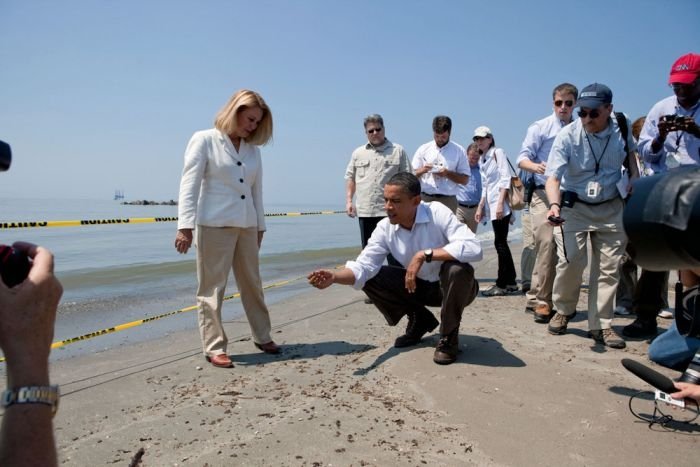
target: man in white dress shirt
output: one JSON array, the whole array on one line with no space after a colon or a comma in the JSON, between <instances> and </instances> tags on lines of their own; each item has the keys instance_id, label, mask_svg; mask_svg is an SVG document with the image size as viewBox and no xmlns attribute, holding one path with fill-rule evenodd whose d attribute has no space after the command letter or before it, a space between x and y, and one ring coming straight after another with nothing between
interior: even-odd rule
<instances>
[{"instance_id":1,"label":"man in white dress shirt","mask_svg":"<svg viewBox=\"0 0 700 467\"><path fill-rule=\"evenodd\" d=\"M457 196L459 189L459 185L465 185L468 181L470 170L464 148L458 144L450 141L452 125L451 119L446 116L436 116L433 121L434 140L420 146L414 155L412 162L412 167L415 174L420 180L422 200L426 202L435 201L442 203L456 213L458 206Z\"/></svg>"},{"instance_id":2,"label":"man in white dress shirt","mask_svg":"<svg viewBox=\"0 0 700 467\"><path fill-rule=\"evenodd\" d=\"M335 283L349 285L366 293L391 326L396 325L405 314L409 317L406 333L396 339L394 347L405 347L418 344L424 335L440 325L440 338L433 356L434 363L449 364L456 360L459 349L458 338L462 312L476 297L479 288L470 262L482 260L481 247L473 232L440 203L425 203L421 201L420 181L412 174L404 172L395 175L385 184L384 195L387 217L379 222L366 246L355 261L348 261L343 270L316 270L308 276L309 283L316 288L324 289ZM383 261L390 254L405 267L383 266ZM441 306L441 319L439 323L426 306Z\"/></svg>"}]
</instances>

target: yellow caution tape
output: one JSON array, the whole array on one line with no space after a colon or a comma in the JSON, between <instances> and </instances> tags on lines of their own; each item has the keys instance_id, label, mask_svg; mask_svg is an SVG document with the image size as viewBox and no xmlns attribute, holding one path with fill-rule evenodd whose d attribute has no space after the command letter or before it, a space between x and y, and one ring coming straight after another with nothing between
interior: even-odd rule
<instances>
[{"instance_id":1,"label":"yellow caution tape","mask_svg":"<svg viewBox=\"0 0 700 467\"><path fill-rule=\"evenodd\" d=\"M4 222L0 221L0 230L5 230L23 228L62 227L71 227L101 225L128 224L156 223L161 222L174 222L178 220L178 217L151 217L147 218L126 218L104 219L82 220L37 221L10 221ZM313 212L299 212L271 213L265 214L265 217L282 217L286 216L290 217L297 216L338 214L346 212L344 211L317 211Z\"/></svg>"},{"instance_id":2,"label":"yellow caution tape","mask_svg":"<svg viewBox=\"0 0 700 467\"><path fill-rule=\"evenodd\" d=\"M77 342L86 340L100 336L128 329L168 317L182 313L196 310L198 306L194 305L185 308L138 320L91 332L81 335L52 343L51 349L59 348ZM285 280L270 284L262 288L265 290L275 288L290 284L299 280L307 278L305 276L300 276L293 279ZM225 301L241 297L239 292L224 297L223 300ZM4 362L7 360L3 357L0 357L0 362Z\"/></svg>"}]
</instances>

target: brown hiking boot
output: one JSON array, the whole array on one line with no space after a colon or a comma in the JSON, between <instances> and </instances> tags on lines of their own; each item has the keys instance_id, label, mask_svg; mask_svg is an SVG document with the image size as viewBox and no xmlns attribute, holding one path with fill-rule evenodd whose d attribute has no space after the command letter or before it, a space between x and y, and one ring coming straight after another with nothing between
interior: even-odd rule
<instances>
[{"instance_id":1,"label":"brown hiking boot","mask_svg":"<svg viewBox=\"0 0 700 467\"><path fill-rule=\"evenodd\" d=\"M565 334L567 329L568 322L572 319L575 313L569 316L567 316L559 312L556 312L549 322L548 331L550 334L557 335Z\"/></svg>"},{"instance_id":2,"label":"brown hiking boot","mask_svg":"<svg viewBox=\"0 0 700 467\"><path fill-rule=\"evenodd\" d=\"M618 349L622 349L626 347L626 343L620 336L616 334L614 330L610 328L605 329L589 331L589 336L593 338L596 342L601 343L608 347Z\"/></svg>"},{"instance_id":3,"label":"brown hiking boot","mask_svg":"<svg viewBox=\"0 0 700 467\"><path fill-rule=\"evenodd\" d=\"M443 335L437 345L435 350L433 359L435 363L443 365L451 364L456 361L459 350L458 337L458 329L445 336Z\"/></svg>"},{"instance_id":4,"label":"brown hiking boot","mask_svg":"<svg viewBox=\"0 0 700 467\"><path fill-rule=\"evenodd\" d=\"M439 323L432 313L426 310L424 310L418 313L408 313L408 323L405 334L398 337L395 341L394 347L399 348L411 346L418 344L421 340L424 334L431 331L437 327Z\"/></svg>"},{"instance_id":5,"label":"brown hiking boot","mask_svg":"<svg viewBox=\"0 0 700 467\"><path fill-rule=\"evenodd\" d=\"M549 305L545 304L538 304L534 310L534 321L537 323L543 323L545 324L549 322L554 314L551 309Z\"/></svg>"}]
</instances>

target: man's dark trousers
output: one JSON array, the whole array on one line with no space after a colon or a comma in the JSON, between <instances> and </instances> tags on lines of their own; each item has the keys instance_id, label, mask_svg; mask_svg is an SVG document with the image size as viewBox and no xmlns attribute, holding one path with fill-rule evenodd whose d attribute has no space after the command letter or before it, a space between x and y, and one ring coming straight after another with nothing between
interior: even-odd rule
<instances>
[{"instance_id":1,"label":"man's dark trousers","mask_svg":"<svg viewBox=\"0 0 700 467\"><path fill-rule=\"evenodd\" d=\"M474 276L474 269L470 264L452 261L442 263L439 282L431 282L416 278L416 291L410 294L405 287L405 269L391 266L382 266L378 274L367 282L363 289L391 326L396 325L405 314L415 313L417 317L424 313L431 313L425 306L441 306L440 327L440 334L444 336L458 330L464 308L472 302L478 293L479 288L478 283Z\"/></svg>"}]
</instances>

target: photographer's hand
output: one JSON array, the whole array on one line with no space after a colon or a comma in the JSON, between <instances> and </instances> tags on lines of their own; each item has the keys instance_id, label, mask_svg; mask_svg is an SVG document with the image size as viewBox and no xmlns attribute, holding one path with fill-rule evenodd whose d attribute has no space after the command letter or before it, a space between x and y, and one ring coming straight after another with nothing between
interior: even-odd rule
<instances>
[{"instance_id":1,"label":"photographer's hand","mask_svg":"<svg viewBox=\"0 0 700 467\"><path fill-rule=\"evenodd\" d=\"M657 137L652 140L651 149L653 153L658 153L663 147L663 145L667 136L670 131L674 131L673 127L675 123L668 121L658 121L657 128L659 133Z\"/></svg>"},{"instance_id":2,"label":"photographer's hand","mask_svg":"<svg viewBox=\"0 0 700 467\"><path fill-rule=\"evenodd\" d=\"M682 382L674 382L674 386L680 391L670 394L672 398L680 400L685 399L692 399L696 401L696 402L700 402L700 385Z\"/></svg>"},{"instance_id":3,"label":"photographer's hand","mask_svg":"<svg viewBox=\"0 0 700 467\"><path fill-rule=\"evenodd\" d=\"M684 131L696 137L700 137L700 128L692 117L686 116L682 124L678 126L678 130Z\"/></svg>"},{"instance_id":4,"label":"photographer's hand","mask_svg":"<svg viewBox=\"0 0 700 467\"><path fill-rule=\"evenodd\" d=\"M53 336L56 310L62 293L62 286L53 274L54 263L52 254L44 248L28 243L18 242L12 246L34 260L26 281L10 289L0 282L0 346L3 350L8 366L8 386L20 386L29 384L42 385L48 384L48 357Z\"/></svg>"},{"instance_id":5,"label":"photographer's hand","mask_svg":"<svg viewBox=\"0 0 700 467\"><path fill-rule=\"evenodd\" d=\"M0 342L7 364L7 389L14 389L25 386L49 386L48 358L53 337L56 311L62 292L62 286L53 274L53 256L48 250L31 244L18 242L14 244L14 248L26 254L34 260L26 281L10 289L0 282ZM53 410L48 404L13 404L5 409L0 440L0 465L56 465L56 456L52 425Z\"/></svg>"}]
</instances>

